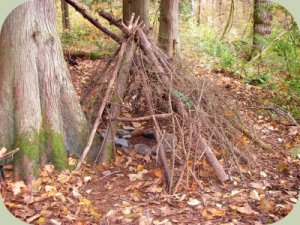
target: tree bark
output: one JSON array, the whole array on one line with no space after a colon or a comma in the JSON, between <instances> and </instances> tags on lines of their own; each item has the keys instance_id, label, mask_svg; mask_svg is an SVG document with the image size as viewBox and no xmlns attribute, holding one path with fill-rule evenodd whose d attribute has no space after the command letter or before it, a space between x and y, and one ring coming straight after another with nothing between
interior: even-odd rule
<instances>
[{"instance_id":1,"label":"tree bark","mask_svg":"<svg viewBox=\"0 0 300 225\"><path fill-rule=\"evenodd\" d=\"M0 144L8 148L19 147L20 151L14 156L14 173L16 178L24 179L28 184L37 176L40 165L49 161L59 169L64 169L67 164L67 157L66 150L79 153L85 143L88 132L88 125L71 82L66 62L65 62L57 28L55 12L53 1L47 0L31 0L17 8L10 14L3 25L0 37L0 53L1 57L0 66Z\"/></svg>"},{"instance_id":2,"label":"tree bark","mask_svg":"<svg viewBox=\"0 0 300 225\"><path fill-rule=\"evenodd\" d=\"M178 29L179 5L179 0L161 0L160 11L160 19L159 34L158 41L160 45L164 50L169 57L180 57L180 50L179 33Z\"/></svg>"},{"instance_id":3,"label":"tree bark","mask_svg":"<svg viewBox=\"0 0 300 225\"><path fill-rule=\"evenodd\" d=\"M198 8L197 23L199 27L201 24L201 13L202 9L201 11L202 2L203 1L199 0L198 4Z\"/></svg>"},{"instance_id":4,"label":"tree bark","mask_svg":"<svg viewBox=\"0 0 300 225\"><path fill-rule=\"evenodd\" d=\"M254 3L253 24L253 40L252 57L254 57L261 52L264 47L264 44L262 40L262 37L266 37L270 35L271 34L272 24L272 4L270 0L255 0Z\"/></svg>"},{"instance_id":5,"label":"tree bark","mask_svg":"<svg viewBox=\"0 0 300 225\"><path fill-rule=\"evenodd\" d=\"M140 16L140 21L142 21L145 25L144 32L148 33L150 30L150 24L149 9L148 0L123 0L123 20L127 25L130 20L132 13L135 13L136 16Z\"/></svg>"},{"instance_id":6,"label":"tree bark","mask_svg":"<svg viewBox=\"0 0 300 225\"><path fill-rule=\"evenodd\" d=\"M62 20L63 30L66 32L70 31L70 24L69 13L68 4L64 1L66 0L61 0L61 6L62 16Z\"/></svg>"}]
</instances>

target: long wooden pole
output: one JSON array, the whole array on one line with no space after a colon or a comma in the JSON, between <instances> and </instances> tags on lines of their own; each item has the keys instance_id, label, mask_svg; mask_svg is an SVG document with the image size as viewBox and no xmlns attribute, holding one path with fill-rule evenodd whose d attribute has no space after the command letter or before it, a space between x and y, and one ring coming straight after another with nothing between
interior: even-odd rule
<instances>
[{"instance_id":1,"label":"long wooden pole","mask_svg":"<svg viewBox=\"0 0 300 225\"><path fill-rule=\"evenodd\" d=\"M79 170L90 149L98 127L100 123L105 107L107 103L107 100L110 94L118 74L121 63L126 49L128 44L127 42L123 42L120 51L117 57L117 61L112 76L110 80L99 110L98 115L89 136L87 144L80 159L79 160L75 170Z\"/></svg>"},{"instance_id":2,"label":"long wooden pole","mask_svg":"<svg viewBox=\"0 0 300 225\"><path fill-rule=\"evenodd\" d=\"M65 0L65 2L66 2L70 5L86 19L92 23L95 26L99 29L117 42L122 44L123 38L114 33L102 24L96 19L92 16L88 10L80 6L76 1L72 0Z\"/></svg>"}]
</instances>

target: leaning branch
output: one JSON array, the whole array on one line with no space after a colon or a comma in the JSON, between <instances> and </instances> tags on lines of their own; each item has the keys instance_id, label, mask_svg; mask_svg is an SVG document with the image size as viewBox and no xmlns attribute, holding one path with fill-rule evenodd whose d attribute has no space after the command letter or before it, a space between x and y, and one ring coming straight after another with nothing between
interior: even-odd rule
<instances>
[{"instance_id":1,"label":"leaning branch","mask_svg":"<svg viewBox=\"0 0 300 225\"><path fill-rule=\"evenodd\" d=\"M89 135L87 144L79 161L75 169L75 170L79 170L81 166L89 151L94 139L96 132L101 120L107 101L108 98L112 90L114 84L117 77L122 60L126 49L128 44L127 42L123 42L120 51L118 55L117 60L112 76L110 80L104 97L99 110L98 115L91 131L90 135Z\"/></svg>"},{"instance_id":2,"label":"leaning branch","mask_svg":"<svg viewBox=\"0 0 300 225\"><path fill-rule=\"evenodd\" d=\"M159 114L147 116L133 118L123 117L118 117L108 118L110 117L106 118L109 119L113 121L130 122L137 122L141 121L152 120L153 118L153 117L161 119L163 118L167 118L173 115L172 113L162 113L164 114Z\"/></svg>"},{"instance_id":3,"label":"leaning branch","mask_svg":"<svg viewBox=\"0 0 300 225\"><path fill-rule=\"evenodd\" d=\"M114 33L106 27L99 22L98 19L94 18L87 9L84 8L79 5L76 1L72 0L65 0L65 2L66 2L70 5L86 19L89 21L95 26L110 37L114 40L119 43L122 43L123 39L121 37Z\"/></svg>"}]
</instances>

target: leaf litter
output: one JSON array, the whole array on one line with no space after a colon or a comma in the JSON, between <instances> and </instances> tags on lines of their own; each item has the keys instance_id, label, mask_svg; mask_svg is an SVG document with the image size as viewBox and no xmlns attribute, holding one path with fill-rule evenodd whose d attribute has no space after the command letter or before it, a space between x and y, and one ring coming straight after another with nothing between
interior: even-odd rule
<instances>
[{"instance_id":1,"label":"leaf litter","mask_svg":"<svg viewBox=\"0 0 300 225\"><path fill-rule=\"evenodd\" d=\"M6 181L2 196L8 209L16 216L25 221L32 224L73 224L77 225L90 224L181 224L265 224L277 221L288 214L293 208L297 201L299 193L299 172L300 162L299 158L293 156L285 149L300 145L300 136L297 128L290 128L271 120L266 113L262 113L258 110L262 103L257 101L258 97L268 104L268 100L274 93L261 88L242 83L225 74L215 73L205 73L219 85L225 87L235 96L245 120L267 142L275 146L275 151L269 152L258 149L252 149L248 143L252 142L244 136L240 137L240 143L255 159L257 167L250 168L246 165L240 165L240 170L244 176L244 181L237 175L231 177L231 181L220 184L207 164L203 159L203 171L199 171L198 175L202 182L202 189L192 183L187 183L186 187L180 186L177 193L170 196L166 191L163 172L153 158L134 155L126 155L123 150L117 149L116 162L109 164L97 165L95 169L86 163L80 172L56 171L52 165L45 165L35 183L30 187L19 181L13 181L11 167L7 166ZM79 96L90 71L96 62L84 61L71 68L72 79ZM70 157L68 162L74 166L77 159ZM140 127L139 122L128 126Z\"/></svg>"}]
</instances>

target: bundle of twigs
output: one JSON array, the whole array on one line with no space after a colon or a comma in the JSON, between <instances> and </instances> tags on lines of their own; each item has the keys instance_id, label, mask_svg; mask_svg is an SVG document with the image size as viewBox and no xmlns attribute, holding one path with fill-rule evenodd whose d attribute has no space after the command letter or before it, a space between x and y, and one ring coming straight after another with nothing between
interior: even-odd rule
<instances>
[{"instance_id":1,"label":"bundle of twigs","mask_svg":"<svg viewBox=\"0 0 300 225\"><path fill-rule=\"evenodd\" d=\"M192 178L201 186L197 173L197 169L204 155L215 172L219 180L223 182L230 178L214 153L215 150L226 151L231 155L231 159L238 170L239 161L237 156L250 163L249 157L245 156L232 142L237 132L245 130L232 104L223 97L214 87L205 80L189 75L182 67L178 68L143 30L143 24L133 15L127 26L121 20L104 11L99 12L99 15L117 27L122 31L122 35L115 34L103 25L86 10L73 0L65 0L87 19L97 27L121 45L114 57L107 65L100 78L91 81L95 84L101 84L101 91L105 91L92 129L86 146L76 168L80 168L91 146L98 127L106 109L111 120L106 130L106 134L96 160L100 157L105 160L111 156L111 148L121 113L121 108L126 98L126 89L132 80L133 75L143 89L142 93L148 113L143 119L152 119L160 160L164 171L167 184L170 192L176 192L184 177L188 180ZM172 154L172 159L168 162L162 142L165 133L161 125L162 118L168 122L170 131L179 137L179 144ZM112 103L110 107L106 108L108 102ZM188 164L193 159L193 166Z\"/></svg>"}]
</instances>

